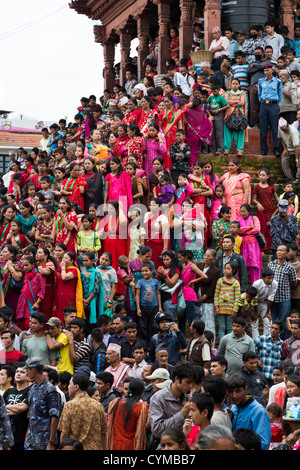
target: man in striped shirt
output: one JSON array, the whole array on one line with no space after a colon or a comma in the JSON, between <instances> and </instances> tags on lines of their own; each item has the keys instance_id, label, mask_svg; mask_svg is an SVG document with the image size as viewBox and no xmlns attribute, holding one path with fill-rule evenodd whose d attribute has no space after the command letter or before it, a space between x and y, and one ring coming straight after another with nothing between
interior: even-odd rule
<instances>
[{"instance_id":1,"label":"man in striped shirt","mask_svg":"<svg viewBox=\"0 0 300 470\"><path fill-rule=\"evenodd\" d=\"M258 355L259 367L262 367L262 371L267 379L269 386L273 385L273 369L281 364L281 358L283 345L283 341L280 336L283 326L281 322L277 320L272 322L270 330L270 334L260 336L254 340L255 349Z\"/></svg>"},{"instance_id":2,"label":"man in striped shirt","mask_svg":"<svg viewBox=\"0 0 300 470\"><path fill-rule=\"evenodd\" d=\"M228 90L231 90L231 84L233 79L238 79L240 82L240 90L244 91L246 99L246 107L248 112L248 97L249 79L247 71L249 64L246 63L246 58L245 53L241 50L237 50L235 53L235 61L236 63L231 66L230 71L230 75L228 87Z\"/></svg>"}]
</instances>

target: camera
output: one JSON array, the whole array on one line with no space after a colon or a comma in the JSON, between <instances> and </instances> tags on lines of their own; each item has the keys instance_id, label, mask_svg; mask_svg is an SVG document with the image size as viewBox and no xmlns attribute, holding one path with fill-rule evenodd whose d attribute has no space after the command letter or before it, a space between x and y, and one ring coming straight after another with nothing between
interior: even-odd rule
<instances>
[{"instance_id":1,"label":"camera","mask_svg":"<svg viewBox=\"0 0 300 470\"><path fill-rule=\"evenodd\" d=\"M165 327L166 326L168 328L172 326L173 325L173 321L172 323L166 323Z\"/></svg>"}]
</instances>

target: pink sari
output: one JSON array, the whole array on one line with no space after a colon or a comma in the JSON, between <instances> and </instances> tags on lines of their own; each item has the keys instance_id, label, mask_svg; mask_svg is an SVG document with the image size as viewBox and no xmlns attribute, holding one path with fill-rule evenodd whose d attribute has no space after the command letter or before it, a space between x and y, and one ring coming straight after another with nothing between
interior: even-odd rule
<instances>
[{"instance_id":1,"label":"pink sari","mask_svg":"<svg viewBox=\"0 0 300 470\"><path fill-rule=\"evenodd\" d=\"M225 187L225 191L224 195L225 199L225 203L231 208L231 221L237 220L237 217L240 217L240 208L243 203L244 194L243 192L239 194L233 195L234 189L243 189L242 183L244 180L248 180L250 185L250 179L251 179L249 175L245 173L236 174L232 175L228 172L221 177L220 182ZM250 205L251 195L251 186L250 186L248 198L246 202Z\"/></svg>"},{"instance_id":2,"label":"pink sari","mask_svg":"<svg viewBox=\"0 0 300 470\"><path fill-rule=\"evenodd\" d=\"M127 209L133 204L132 189L132 183L130 175L124 169L118 177L110 173L106 175L105 180L109 182L109 186L107 202L112 201L110 200L115 200L119 201L120 197L127 198L127 205L128 203ZM126 211L125 206L124 208L125 203L123 200L123 208L124 212Z\"/></svg>"},{"instance_id":3,"label":"pink sari","mask_svg":"<svg viewBox=\"0 0 300 470\"><path fill-rule=\"evenodd\" d=\"M185 113L186 129L186 142L190 145L191 149L190 168L198 159L198 154L201 142L205 144L210 145L212 136L212 128L213 130L212 122L208 118L203 110L199 107L195 108L187 108Z\"/></svg>"}]
</instances>

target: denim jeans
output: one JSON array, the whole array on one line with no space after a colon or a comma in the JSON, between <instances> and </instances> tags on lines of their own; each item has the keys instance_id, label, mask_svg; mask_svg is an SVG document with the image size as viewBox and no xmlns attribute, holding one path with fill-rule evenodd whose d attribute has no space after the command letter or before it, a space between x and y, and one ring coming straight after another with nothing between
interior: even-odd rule
<instances>
[{"instance_id":1,"label":"denim jeans","mask_svg":"<svg viewBox=\"0 0 300 470\"><path fill-rule=\"evenodd\" d=\"M285 300L287 301L279 302L273 302L271 308L271 312L272 320L274 321L275 319L281 321L283 324L283 328L282 332L280 336L281 339L284 340L286 339L286 319L288 316L291 310L291 300Z\"/></svg>"},{"instance_id":2,"label":"denim jeans","mask_svg":"<svg viewBox=\"0 0 300 470\"><path fill-rule=\"evenodd\" d=\"M163 311L172 315L173 319L174 321L177 309L177 304L172 304L172 301L170 300L168 300L163 303Z\"/></svg>"},{"instance_id":3,"label":"denim jeans","mask_svg":"<svg viewBox=\"0 0 300 470\"><path fill-rule=\"evenodd\" d=\"M195 301L187 301L186 299L186 310L184 315L180 318L179 319L178 323L179 329L184 335L185 333L186 325L186 321L188 321L189 327L195 318Z\"/></svg>"},{"instance_id":4,"label":"denim jeans","mask_svg":"<svg viewBox=\"0 0 300 470\"><path fill-rule=\"evenodd\" d=\"M214 335L214 337L216 337L216 333L215 318L214 304L207 303L203 303L202 306L202 315L201 319L205 324L205 330L207 330L211 331Z\"/></svg>"},{"instance_id":5,"label":"denim jeans","mask_svg":"<svg viewBox=\"0 0 300 470\"><path fill-rule=\"evenodd\" d=\"M231 314L219 314L218 317L219 335L219 339L220 341L222 337L232 332L232 318Z\"/></svg>"}]
</instances>

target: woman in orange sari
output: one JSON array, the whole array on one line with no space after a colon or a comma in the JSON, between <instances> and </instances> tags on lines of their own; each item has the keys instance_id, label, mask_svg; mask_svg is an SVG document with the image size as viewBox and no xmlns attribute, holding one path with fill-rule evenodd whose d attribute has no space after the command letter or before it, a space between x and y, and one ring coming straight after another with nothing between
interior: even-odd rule
<instances>
[{"instance_id":1,"label":"woman in orange sari","mask_svg":"<svg viewBox=\"0 0 300 470\"><path fill-rule=\"evenodd\" d=\"M140 400L143 395L145 387L144 383L141 379L133 378L129 384L127 397L123 398L116 398L109 404L108 413L107 450L147 450L147 442L146 438L148 417L148 403Z\"/></svg>"},{"instance_id":2,"label":"woman in orange sari","mask_svg":"<svg viewBox=\"0 0 300 470\"><path fill-rule=\"evenodd\" d=\"M84 193L87 189L88 185L84 177L79 176L80 167L76 162L72 162L69 167L69 172L70 174L69 178L64 179L62 185L60 192L61 196L66 196L72 201L76 203L84 211L85 207L84 200Z\"/></svg>"},{"instance_id":3,"label":"woman in orange sari","mask_svg":"<svg viewBox=\"0 0 300 470\"><path fill-rule=\"evenodd\" d=\"M251 177L246 173L242 172L239 159L237 158L232 158L229 162L228 167L228 171L220 179L220 183L225 187L225 191L224 195L225 199L225 204L231 208L231 221L235 221L241 216L240 211L241 205L245 203L250 204L251 196L251 187L250 183Z\"/></svg>"},{"instance_id":4,"label":"woman in orange sari","mask_svg":"<svg viewBox=\"0 0 300 470\"><path fill-rule=\"evenodd\" d=\"M160 112L158 116L158 123L162 130L165 137L167 148L167 152L164 156L164 162L165 160L164 168L171 171L172 163L170 156L170 148L171 144L176 142L176 133L177 129L183 129L183 121L184 113L181 109L176 109L173 107L174 99L172 95L166 95L164 98L165 109Z\"/></svg>"}]
</instances>

